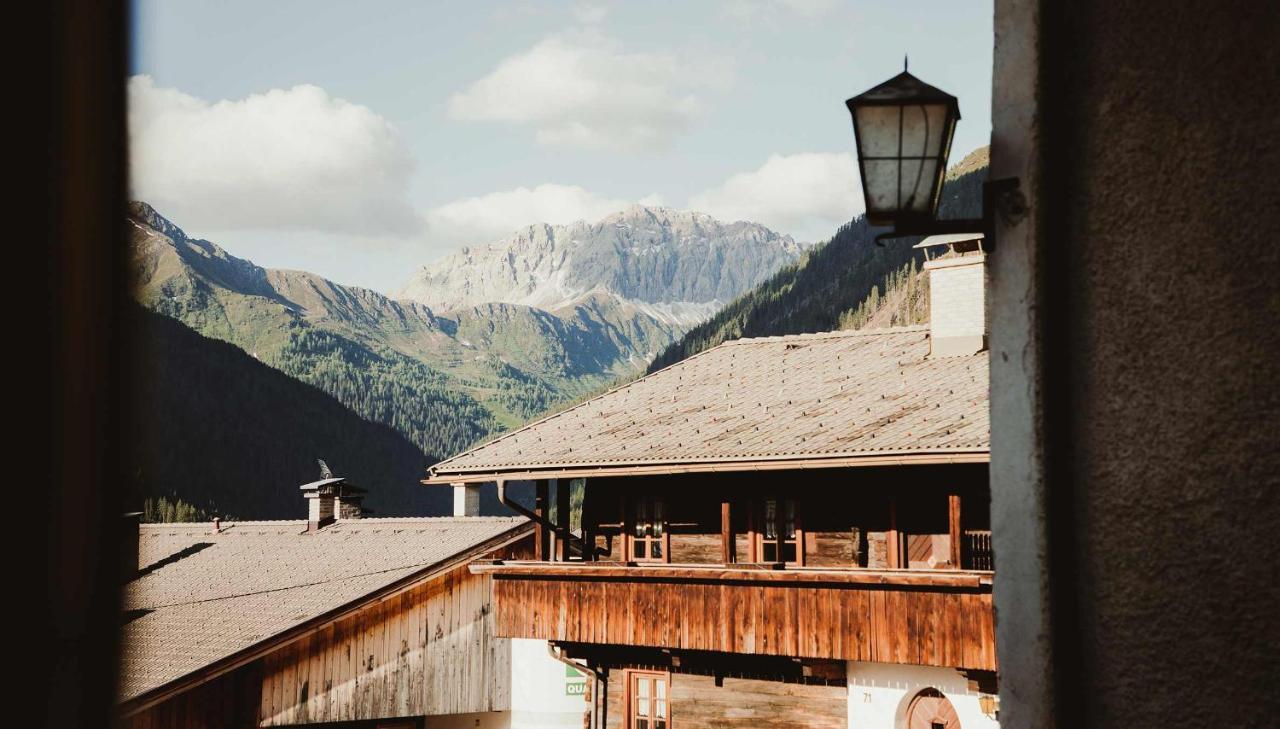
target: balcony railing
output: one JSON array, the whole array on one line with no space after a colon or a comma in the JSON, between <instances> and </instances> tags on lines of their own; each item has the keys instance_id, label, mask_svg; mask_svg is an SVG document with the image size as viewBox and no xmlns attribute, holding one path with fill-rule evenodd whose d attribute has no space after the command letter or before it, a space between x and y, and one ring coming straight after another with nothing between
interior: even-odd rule
<instances>
[{"instance_id":1,"label":"balcony railing","mask_svg":"<svg viewBox=\"0 0 1280 729\"><path fill-rule=\"evenodd\" d=\"M968 530L962 534L962 552L963 568L973 570L991 570L995 567L991 543L991 532L987 530Z\"/></svg>"},{"instance_id":2,"label":"balcony railing","mask_svg":"<svg viewBox=\"0 0 1280 729\"><path fill-rule=\"evenodd\" d=\"M491 573L497 635L592 644L943 666L981 670L996 669L990 571L952 571L803 568L765 569L743 565L654 565L628 566L615 563L494 562L473 564L472 571Z\"/></svg>"}]
</instances>

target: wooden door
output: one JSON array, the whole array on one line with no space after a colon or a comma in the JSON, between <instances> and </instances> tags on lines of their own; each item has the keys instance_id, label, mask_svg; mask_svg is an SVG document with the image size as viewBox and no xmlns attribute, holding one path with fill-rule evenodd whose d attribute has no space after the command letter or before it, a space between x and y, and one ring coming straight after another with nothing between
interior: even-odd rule
<instances>
[{"instance_id":1,"label":"wooden door","mask_svg":"<svg viewBox=\"0 0 1280 729\"><path fill-rule=\"evenodd\" d=\"M960 724L953 706L948 699L935 689L925 689L918 693L912 700L906 712L906 729L960 729Z\"/></svg>"}]
</instances>

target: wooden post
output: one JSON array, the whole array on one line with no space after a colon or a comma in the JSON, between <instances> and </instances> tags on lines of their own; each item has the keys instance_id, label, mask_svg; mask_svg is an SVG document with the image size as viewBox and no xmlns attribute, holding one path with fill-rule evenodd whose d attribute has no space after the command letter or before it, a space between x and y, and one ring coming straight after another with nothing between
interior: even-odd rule
<instances>
[{"instance_id":1,"label":"wooden post","mask_svg":"<svg viewBox=\"0 0 1280 729\"><path fill-rule=\"evenodd\" d=\"M622 562L630 562L632 558L631 531L633 527L629 510L628 500L625 494L620 492L618 496L618 506L619 522L622 524L620 536L620 553Z\"/></svg>"},{"instance_id":2,"label":"wooden post","mask_svg":"<svg viewBox=\"0 0 1280 729\"><path fill-rule=\"evenodd\" d=\"M893 569L897 569L901 567L901 561L900 536L897 528L896 509L896 498L891 496L889 500L889 529L886 535L886 541L888 564L888 568Z\"/></svg>"},{"instance_id":3,"label":"wooden post","mask_svg":"<svg viewBox=\"0 0 1280 729\"><path fill-rule=\"evenodd\" d=\"M735 554L734 535L732 530L731 515L731 502L727 499L721 501L721 518L722 526L721 533L723 562L727 565L735 562Z\"/></svg>"},{"instance_id":4,"label":"wooden post","mask_svg":"<svg viewBox=\"0 0 1280 729\"><path fill-rule=\"evenodd\" d=\"M560 553L559 561L568 562L570 557L570 481L566 479L554 479L556 492L556 508L557 544Z\"/></svg>"},{"instance_id":5,"label":"wooden post","mask_svg":"<svg viewBox=\"0 0 1280 729\"><path fill-rule=\"evenodd\" d=\"M535 559L539 561L549 561L551 557L548 547L548 531L542 522L535 520ZM534 513L541 519L547 519L548 503L548 480L540 479L535 482L535 500Z\"/></svg>"},{"instance_id":6,"label":"wooden post","mask_svg":"<svg viewBox=\"0 0 1280 729\"><path fill-rule=\"evenodd\" d=\"M949 533L951 542L950 549L951 560L953 569L962 569L962 555L961 504L961 498L959 492L953 492L948 495L949 517Z\"/></svg>"}]
</instances>

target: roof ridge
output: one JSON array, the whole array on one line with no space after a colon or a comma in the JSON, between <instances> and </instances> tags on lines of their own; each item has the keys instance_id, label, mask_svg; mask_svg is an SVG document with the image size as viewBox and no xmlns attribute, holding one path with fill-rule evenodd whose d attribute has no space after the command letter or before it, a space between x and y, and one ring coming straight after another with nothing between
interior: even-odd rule
<instances>
[{"instance_id":1,"label":"roof ridge","mask_svg":"<svg viewBox=\"0 0 1280 729\"><path fill-rule=\"evenodd\" d=\"M876 336L929 331L929 324L920 325L907 325L862 329L835 330L824 332L811 332L783 335L772 335L756 337L746 337L724 341L716 347L736 344L794 340L803 339L819 339L870 336Z\"/></svg>"}]
</instances>

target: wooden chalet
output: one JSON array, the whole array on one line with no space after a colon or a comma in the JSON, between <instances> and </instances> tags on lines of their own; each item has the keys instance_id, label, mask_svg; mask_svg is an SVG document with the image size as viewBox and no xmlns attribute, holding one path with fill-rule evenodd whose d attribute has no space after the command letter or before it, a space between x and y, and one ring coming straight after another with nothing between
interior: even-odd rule
<instances>
[{"instance_id":1,"label":"wooden chalet","mask_svg":"<svg viewBox=\"0 0 1280 729\"><path fill-rule=\"evenodd\" d=\"M500 498L535 521L534 559L498 559L471 564L471 572L491 578L497 635L548 640L595 675L594 726L648 729L723 726L866 727L944 729L998 726L988 487L988 366L985 342L985 256L975 238L952 237L925 243L946 246L946 255L928 261L933 318L929 325L731 341L436 465L425 484L452 484L460 495L496 482ZM506 492L512 482L534 481L535 503L526 509Z\"/></svg>"},{"instance_id":2,"label":"wooden chalet","mask_svg":"<svg viewBox=\"0 0 1280 729\"><path fill-rule=\"evenodd\" d=\"M306 521L219 522L195 524L144 524L139 527L137 572L125 588L118 712L119 725L128 729L174 729L192 727L261 727L312 724L393 729L432 727L509 727L518 714L527 726L582 727L582 696L541 697L511 692L513 674L566 672L540 641L512 641L495 636L490 601L490 576L466 569L477 558L508 560L532 556L532 524L523 517L364 518L358 502L363 492L335 477L302 486L310 510Z\"/></svg>"}]
</instances>

